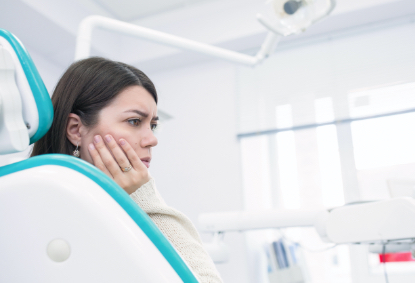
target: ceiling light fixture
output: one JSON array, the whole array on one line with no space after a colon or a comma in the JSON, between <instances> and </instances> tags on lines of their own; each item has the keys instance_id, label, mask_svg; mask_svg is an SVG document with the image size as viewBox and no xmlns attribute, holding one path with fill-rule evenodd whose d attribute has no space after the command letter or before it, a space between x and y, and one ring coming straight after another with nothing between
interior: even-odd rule
<instances>
[{"instance_id":1,"label":"ceiling light fixture","mask_svg":"<svg viewBox=\"0 0 415 283\"><path fill-rule=\"evenodd\" d=\"M257 18L260 23L269 30L280 35L286 36L303 32L311 25L324 18L332 12L336 4L335 0L272 0L267 2L264 8L265 17L262 13L257 14Z\"/></svg>"}]
</instances>

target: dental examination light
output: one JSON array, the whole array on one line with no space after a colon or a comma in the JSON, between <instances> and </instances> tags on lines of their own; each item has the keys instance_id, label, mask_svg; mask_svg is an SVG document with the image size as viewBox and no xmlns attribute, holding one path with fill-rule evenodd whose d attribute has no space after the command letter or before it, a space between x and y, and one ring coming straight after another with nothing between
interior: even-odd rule
<instances>
[{"instance_id":1,"label":"dental examination light","mask_svg":"<svg viewBox=\"0 0 415 283\"><path fill-rule=\"evenodd\" d=\"M303 32L311 25L324 18L330 14L335 9L335 0L272 0L267 2L266 8L264 12L267 16L263 16L261 13L257 14L257 18L260 23L269 30L280 35L286 36Z\"/></svg>"},{"instance_id":2,"label":"dental examination light","mask_svg":"<svg viewBox=\"0 0 415 283\"><path fill-rule=\"evenodd\" d=\"M327 16L335 8L335 0L273 0L267 4L268 8L268 14L273 14L273 20L269 20L268 17L258 14L257 18L261 24L265 26L269 31L260 49L256 55L252 56L187 39L128 23L100 16L90 16L86 18L81 22L79 27L76 45L75 60L83 59L90 56L91 43L93 30L98 28L136 37L169 46L185 50L196 52L215 57L234 63L250 66L255 66L259 64L273 52L278 42L281 37L302 32L309 26Z\"/></svg>"}]
</instances>

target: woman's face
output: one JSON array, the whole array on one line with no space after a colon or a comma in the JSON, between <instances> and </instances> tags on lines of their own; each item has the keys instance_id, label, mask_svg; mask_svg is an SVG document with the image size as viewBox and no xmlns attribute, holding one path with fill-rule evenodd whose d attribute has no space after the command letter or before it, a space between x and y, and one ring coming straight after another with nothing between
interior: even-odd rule
<instances>
[{"instance_id":1,"label":"woman's face","mask_svg":"<svg viewBox=\"0 0 415 283\"><path fill-rule=\"evenodd\" d=\"M93 164L93 162L88 150L88 146L93 140L96 135L100 135L103 140L109 133L117 142L123 137L133 148L140 159L147 159L143 162L148 168L151 160L151 148L157 145L158 141L153 132L158 123L157 110L157 106L154 99L146 89L140 86L130 86L121 92L114 100L111 104L101 110L98 117L98 122L93 128L84 128L84 133L81 133L82 137L80 148L81 158Z\"/></svg>"}]
</instances>

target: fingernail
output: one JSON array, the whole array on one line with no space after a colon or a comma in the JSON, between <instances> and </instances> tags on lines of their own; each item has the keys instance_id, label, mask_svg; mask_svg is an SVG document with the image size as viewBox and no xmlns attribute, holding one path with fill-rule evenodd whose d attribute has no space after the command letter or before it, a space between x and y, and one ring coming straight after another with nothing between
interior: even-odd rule
<instances>
[{"instance_id":1,"label":"fingernail","mask_svg":"<svg viewBox=\"0 0 415 283\"><path fill-rule=\"evenodd\" d=\"M124 139L120 139L119 142L121 145L125 145L125 143L126 143Z\"/></svg>"},{"instance_id":2,"label":"fingernail","mask_svg":"<svg viewBox=\"0 0 415 283\"><path fill-rule=\"evenodd\" d=\"M94 138L95 143L99 143L101 141L101 137L98 135L97 134Z\"/></svg>"},{"instance_id":3,"label":"fingernail","mask_svg":"<svg viewBox=\"0 0 415 283\"><path fill-rule=\"evenodd\" d=\"M89 149L92 150L95 148L93 144L91 142L89 145Z\"/></svg>"},{"instance_id":4,"label":"fingernail","mask_svg":"<svg viewBox=\"0 0 415 283\"><path fill-rule=\"evenodd\" d=\"M109 142L111 141L111 136L110 135L106 135L105 138L106 141Z\"/></svg>"}]
</instances>

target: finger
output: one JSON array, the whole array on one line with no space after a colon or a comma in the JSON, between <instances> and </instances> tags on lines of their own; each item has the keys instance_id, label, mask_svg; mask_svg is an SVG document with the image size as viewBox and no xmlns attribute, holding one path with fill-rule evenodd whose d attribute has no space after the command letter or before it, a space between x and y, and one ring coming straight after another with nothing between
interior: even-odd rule
<instances>
[{"instance_id":1,"label":"finger","mask_svg":"<svg viewBox=\"0 0 415 283\"><path fill-rule=\"evenodd\" d=\"M105 137L105 141L109 149L111 150L112 154L117 162L119 166L119 167L124 168L128 167L131 165L129 160L120 147L116 142L111 135L106 135Z\"/></svg>"},{"instance_id":2,"label":"finger","mask_svg":"<svg viewBox=\"0 0 415 283\"><path fill-rule=\"evenodd\" d=\"M104 143L100 135L96 135L94 138L95 147L99 153L103 163L108 170L115 179L119 174L123 173L122 172L118 164Z\"/></svg>"},{"instance_id":3,"label":"finger","mask_svg":"<svg viewBox=\"0 0 415 283\"><path fill-rule=\"evenodd\" d=\"M120 139L119 142L120 145L123 150L126 154L128 159L133 167L134 168L137 170L142 170L147 169L147 168L140 159L137 155L136 153L129 143L124 139Z\"/></svg>"},{"instance_id":4,"label":"finger","mask_svg":"<svg viewBox=\"0 0 415 283\"><path fill-rule=\"evenodd\" d=\"M113 177L104 164L99 153L96 149L94 145L91 143L88 147L89 152L95 166L102 171L108 176L111 178L113 178Z\"/></svg>"}]
</instances>

